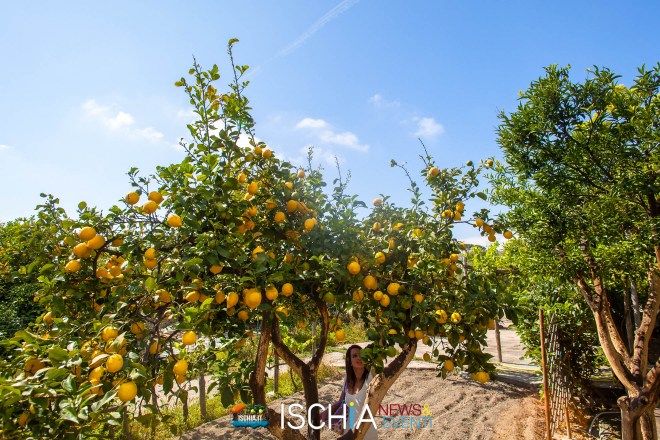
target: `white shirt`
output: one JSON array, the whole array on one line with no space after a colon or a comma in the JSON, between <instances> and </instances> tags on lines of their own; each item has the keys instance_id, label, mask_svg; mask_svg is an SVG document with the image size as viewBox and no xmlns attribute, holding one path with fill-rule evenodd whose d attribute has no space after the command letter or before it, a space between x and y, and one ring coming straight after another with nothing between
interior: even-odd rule
<instances>
[{"instance_id":1,"label":"white shirt","mask_svg":"<svg viewBox=\"0 0 660 440\"><path fill-rule=\"evenodd\" d=\"M354 425L350 428L354 428L360 418L363 409L366 402L366 392L372 379L371 371L357 394L351 394L347 388L345 396L345 403L347 406L347 411L349 411L353 402ZM378 440L378 432L372 425L367 432L364 440ZM368 412L364 415L368 418ZM369 422L363 422L366 423L372 424Z\"/></svg>"}]
</instances>

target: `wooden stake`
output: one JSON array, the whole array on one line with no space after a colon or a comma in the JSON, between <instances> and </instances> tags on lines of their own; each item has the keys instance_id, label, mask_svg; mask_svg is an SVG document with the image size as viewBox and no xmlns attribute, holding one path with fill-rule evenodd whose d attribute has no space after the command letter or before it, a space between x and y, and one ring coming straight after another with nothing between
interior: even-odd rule
<instances>
[{"instance_id":1,"label":"wooden stake","mask_svg":"<svg viewBox=\"0 0 660 440\"><path fill-rule=\"evenodd\" d=\"M547 372L546 355L547 357L545 342L545 328L543 311L541 308L539 311L540 337L541 341L543 385L545 406L546 432L546 440L552 440L551 427L551 422L550 401Z\"/></svg>"},{"instance_id":2,"label":"wooden stake","mask_svg":"<svg viewBox=\"0 0 660 440\"><path fill-rule=\"evenodd\" d=\"M570 422L569 412L568 403L565 408L565 414L567 430L567 434L569 439L572 439L571 425Z\"/></svg>"},{"instance_id":3,"label":"wooden stake","mask_svg":"<svg viewBox=\"0 0 660 440\"><path fill-rule=\"evenodd\" d=\"M276 395L279 391L279 356L275 355L274 356L274 379L273 390Z\"/></svg>"},{"instance_id":4,"label":"wooden stake","mask_svg":"<svg viewBox=\"0 0 660 440\"><path fill-rule=\"evenodd\" d=\"M499 319L495 319L495 333L496 343L498 362L502 362L503 361L501 344Z\"/></svg>"}]
</instances>

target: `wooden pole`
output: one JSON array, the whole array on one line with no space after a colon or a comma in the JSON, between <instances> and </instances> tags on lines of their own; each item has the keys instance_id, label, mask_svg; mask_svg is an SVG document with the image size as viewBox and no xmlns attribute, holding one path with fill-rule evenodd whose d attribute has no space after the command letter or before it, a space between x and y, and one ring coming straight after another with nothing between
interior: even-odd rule
<instances>
[{"instance_id":1,"label":"wooden pole","mask_svg":"<svg viewBox=\"0 0 660 440\"><path fill-rule=\"evenodd\" d=\"M546 357L547 356L545 342L545 328L543 311L541 308L539 311L540 337L541 341L543 385L545 406L546 432L546 440L552 440L551 425L550 400L548 383Z\"/></svg>"},{"instance_id":2,"label":"wooden pole","mask_svg":"<svg viewBox=\"0 0 660 440\"><path fill-rule=\"evenodd\" d=\"M565 407L565 414L567 430L568 439L572 439L571 425L570 422L569 412L568 403Z\"/></svg>"},{"instance_id":3,"label":"wooden pole","mask_svg":"<svg viewBox=\"0 0 660 440\"><path fill-rule=\"evenodd\" d=\"M500 363L503 361L501 344L499 319L495 319L495 332L496 344L498 360Z\"/></svg>"},{"instance_id":4,"label":"wooden pole","mask_svg":"<svg viewBox=\"0 0 660 440\"><path fill-rule=\"evenodd\" d=\"M274 379L273 390L276 395L279 391L279 356L275 355L274 356Z\"/></svg>"}]
</instances>

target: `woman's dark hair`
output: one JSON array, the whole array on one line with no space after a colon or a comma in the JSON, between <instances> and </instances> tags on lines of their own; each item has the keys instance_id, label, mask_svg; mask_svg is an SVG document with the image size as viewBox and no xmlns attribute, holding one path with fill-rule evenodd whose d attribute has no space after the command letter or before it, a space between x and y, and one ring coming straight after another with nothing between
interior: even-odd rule
<instances>
[{"instance_id":1,"label":"woman's dark hair","mask_svg":"<svg viewBox=\"0 0 660 440\"><path fill-rule=\"evenodd\" d=\"M363 348L358 345L351 345L347 350L345 358L345 366L347 381L347 388L351 390L355 387L356 379L355 373L352 367L351 358L351 351L355 348L360 350ZM366 366L362 376L363 383L368 378L369 371Z\"/></svg>"}]
</instances>

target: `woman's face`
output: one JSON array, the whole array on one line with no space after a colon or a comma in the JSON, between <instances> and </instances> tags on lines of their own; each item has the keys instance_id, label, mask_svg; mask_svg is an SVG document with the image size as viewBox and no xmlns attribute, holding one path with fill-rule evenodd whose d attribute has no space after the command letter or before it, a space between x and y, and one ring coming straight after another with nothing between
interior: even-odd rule
<instances>
[{"instance_id":1,"label":"woman's face","mask_svg":"<svg viewBox=\"0 0 660 440\"><path fill-rule=\"evenodd\" d=\"M364 368L364 365L360 356L360 350L362 349L357 348L353 348L351 351L350 356L351 364L353 368Z\"/></svg>"}]
</instances>

